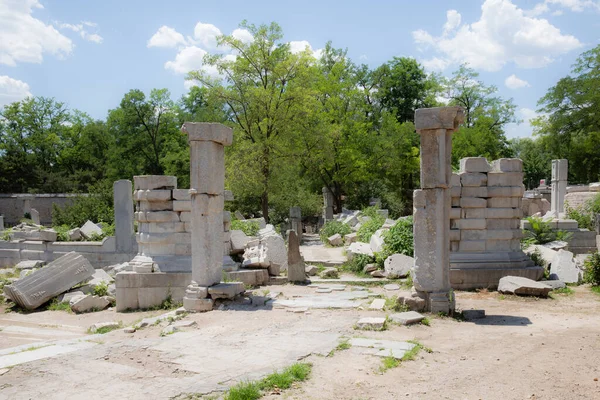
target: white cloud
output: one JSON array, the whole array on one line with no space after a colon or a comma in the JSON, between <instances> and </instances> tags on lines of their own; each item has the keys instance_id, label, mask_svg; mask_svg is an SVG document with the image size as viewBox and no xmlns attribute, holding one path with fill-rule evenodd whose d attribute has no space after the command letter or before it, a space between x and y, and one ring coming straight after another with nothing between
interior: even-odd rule
<instances>
[{"instance_id":1,"label":"white cloud","mask_svg":"<svg viewBox=\"0 0 600 400\"><path fill-rule=\"evenodd\" d=\"M90 41L99 44L103 43L103 38L99 35L95 33L91 34L83 26L96 27L97 24L90 22L86 21L79 24L73 24L63 23L59 25L59 28L64 29L68 29L79 34L84 40Z\"/></svg>"},{"instance_id":2,"label":"white cloud","mask_svg":"<svg viewBox=\"0 0 600 400\"><path fill-rule=\"evenodd\" d=\"M72 51L74 46L71 40L62 34L52 26L46 24L32 16L34 9L44 7L36 0L1 0L0 5L0 64L15 66L18 62L41 63L43 59L43 53L49 53L60 58L69 55Z\"/></svg>"},{"instance_id":3,"label":"white cloud","mask_svg":"<svg viewBox=\"0 0 600 400\"><path fill-rule=\"evenodd\" d=\"M159 28L157 32L148 40L147 45L148 48L153 47L158 47L173 48L179 45L184 45L186 41L183 35L172 28L165 25Z\"/></svg>"},{"instance_id":4,"label":"white cloud","mask_svg":"<svg viewBox=\"0 0 600 400\"><path fill-rule=\"evenodd\" d=\"M423 66L427 69L433 71L442 71L448 67L449 63L447 60L436 57L433 57L433 58L425 60L422 61Z\"/></svg>"},{"instance_id":5,"label":"white cloud","mask_svg":"<svg viewBox=\"0 0 600 400\"><path fill-rule=\"evenodd\" d=\"M194 29L194 40L195 44L201 45L205 48L210 49L217 49L217 37L222 35L222 33L215 25L211 24L198 22Z\"/></svg>"},{"instance_id":6,"label":"white cloud","mask_svg":"<svg viewBox=\"0 0 600 400\"><path fill-rule=\"evenodd\" d=\"M189 46L182 49L176 56L174 61L169 61L165 63L165 68L170 69L179 74L185 74L193 70L196 70L201 68L203 64L203 56L208 53L199 47L193 46Z\"/></svg>"},{"instance_id":7,"label":"white cloud","mask_svg":"<svg viewBox=\"0 0 600 400\"><path fill-rule=\"evenodd\" d=\"M254 38L252 34L247 30L245 29L237 28L232 32L232 36L237 39L244 43L249 43L253 42Z\"/></svg>"},{"instance_id":8,"label":"white cloud","mask_svg":"<svg viewBox=\"0 0 600 400\"><path fill-rule=\"evenodd\" d=\"M363 54L359 56L359 59L362 60L366 61L368 60L368 56L364 54Z\"/></svg>"},{"instance_id":9,"label":"white cloud","mask_svg":"<svg viewBox=\"0 0 600 400\"><path fill-rule=\"evenodd\" d=\"M314 50L309 42L305 40L300 40L302 41L291 41L289 42L290 48L290 50L292 54L296 54L305 51L308 47L308 50L313 53L312 54L314 58L318 59L322 56L323 50L324 49L318 49Z\"/></svg>"},{"instance_id":10,"label":"white cloud","mask_svg":"<svg viewBox=\"0 0 600 400\"><path fill-rule=\"evenodd\" d=\"M537 16L549 12L551 9L550 5L553 7L559 7L567 9L574 12L581 12L587 9L591 9L596 11L600 11L600 1L588 0L544 0L543 2L536 4L532 10L526 11L526 15ZM554 16L562 15L563 11L561 10L556 10L550 14Z\"/></svg>"},{"instance_id":11,"label":"white cloud","mask_svg":"<svg viewBox=\"0 0 600 400\"><path fill-rule=\"evenodd\" d=\"M511 75L505 79L505 84L508 88L513 89L517 89L525 87L530 87L531 85L526 81L519 78L514 74Z\"/></svg>"},{"instance_id":12,"label":"white cloud","mask_svg":"<svg viewBox=\"0 0 600 400\"><path fill-rule=\"evenodd\" d=\"M551 24L547 20L526 16L523 10L514 5L510 0L486 0L483 4L480 19L474 23L458 26L454 34L435 37L423 30L413 31L413 38L417 44L427 48L433 48L443 62L427 60L434 65L468 63L471 67L488 71L498 71L506 64L511 62L522 68L537 68L545 66L554 61L554 58L582 46L581 42L574 36L562 34L560 30ZM457 18L453 13L445 26L454 26Z\"/></svg>"},{"instance_id":13,"label":"white cloud","mask_svg":"<svg viewBox=\"0 0 600 400\"><path fill-rule=\"evenodd\" d=\"M444 25L444 35L445 35L451 32L459 26L461 22L461 15L455 10L448 10L447 13L447 20L445 24Z\"/></svg>"},{"instance_id":14,"label":"white cloud","mask_svg":"<svg viewBox=\"0 0 600 400\"><path fill-rule=\"evenodd\" d=\"M17 101L19 101L27 97L31 97L32 95L28 84L22 81L11 78L7 76L0 76L0 107L11 103Z\"/></svg>"}]
</instances>

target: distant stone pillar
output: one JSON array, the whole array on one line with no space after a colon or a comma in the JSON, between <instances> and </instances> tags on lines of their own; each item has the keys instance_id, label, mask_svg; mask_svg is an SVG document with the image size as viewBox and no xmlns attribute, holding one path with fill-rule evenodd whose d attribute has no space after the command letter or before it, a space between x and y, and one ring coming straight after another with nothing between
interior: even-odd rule
<instances>
[{"instance_id":1,"label":"distant stone pillar","mask_svg":"<svg viewBox=\"0 0 600 400\"><path fill-rule=\"evenodd\" d=\"M551 212L556 213L558 218L564 211L564 202L568 178L568 159L559 159L557 160L552 160L552 169L551 192Z\"/></svg>"},{"instance_id":2,"label":"distant stone pillar","mask_svg":"<svg viewBox=\"0 0 600 400\"><path fill-rule=\"evenodd\" d=\"M4 229L4 216L2 215L0 215L0 231L3 231Z\"/></svg>"},{"instance_id":3,"label":"distant stone pillar","mask_svg":"<svg viewBox=\"0 0 600 400\"><path fill-rule=\"evenodd\" d=\"M327 187L323 187L322 190L324 198L324 212L323 217L325 222L333 220L333 206L334 200L333 195L329 190Z\"/></svg>"},{"instance_id":4,"label":"distant stone pillar","mask_svg":"<svg viewBox=\"0 0 600 400\"><path fill-rule=\"evenodd\" d=\"M185 309L189 311L207 311L212 309L213 300L208 298L210 287L220 283L222 277L223 257L223 222L224 200L225 160L224 147L232 144L233 136L232 129L221 124L213 123L195 123L185 122L182 128L182 132L187 133L190 147L191 240L192 244L192 282L188 287L183 301Z\"/></svg>"},{"instance_id":5,"label":"distant stone pillar","mask_svg":"<svg viewBox=\"0 0 600 400\"><path fill-rule=\"evenodd\" d=\"M302 222L301 207L296 206L290 208L290 221L291 229L295 231L298 237L299 242L303 241L302 240L303 227Z\"/></svg>"},{"instance_id":6,"label":"distant stone pillar","mask_svg":"<svg viewBox=\"0 0 600 400\"><path fill-rule=\"evenodd\" d=\"M117 252L124 253L133 253L135 246L134 218L133 197L133 191L132 182L128 180L120 180L113 183L114 210L115 228L115 236Z\"/></svg>"},{"instance_id":7,"label":"distant stone pillar","mask_svg":"<svg viewBox=\"0 0 600 400\"><path fill-rule=\"evenodd\" d=\"M33 195L28 194L23 196L22 195L23 203L23 209L22 214L19 220L25 216L27 214L31 215L31 211L32 207L31 203L32 201L36 197Z\"/></svg>"},{"instance_id":8,"label":"distant stone pillar","mask_svg":"<svg viewBox=\"0 0 600 400\"><path fill-rule=\"evenodd\" d=\"M464 118L463 109L459 107L438 107L440 108L418 109L415 113L415 127L420 136L421 148L421 170L420 175L421 189L414 192L414 250L415 260L413 280L417 294L425 300L426 311L450 313L454 311L454 300L449 277L450 272L449 263L450 212L451 202L450 191L452 171L451 164L451 156L452 134Z\"/></svg>"},{"instance_id":9,"label":"distant stone pillar","mask_svg":"<svg viewBox=\"0 0 600 400\"><path fill-rule=\"evenodd\" d=\"M301 283L306 281L306 277L304 261L301 255L300 250L300 241L298 236L294 230L290 230L287 232L288 236L288 266L287 271L288 281L291 282Z\"/></svg>"}]
</instances>

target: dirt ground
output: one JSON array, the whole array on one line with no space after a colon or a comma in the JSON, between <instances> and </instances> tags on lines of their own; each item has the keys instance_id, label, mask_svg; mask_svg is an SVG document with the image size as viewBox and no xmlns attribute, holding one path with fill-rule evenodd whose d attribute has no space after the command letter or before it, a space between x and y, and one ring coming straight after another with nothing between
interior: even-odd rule
<instances>
[{"instance_id":1,"label":"dirt ground","mask_svg":"<svg viewBox=\"0 0 600 400\"><path fill-rule=\"evenodd\" d=\"M353 330L355 321L364 316L382 316L387 313L378 311L321 309L302 313L292 313L278 308L253 310L242 307L228 306L221 310L185 317L197 322L195 333L226 341L229 336L239 344L240 336L260 340L261 333L290 335L286 339L291 346L302 345L312 332L323 332L339 338L365 337L392 340L416 340L433 351L419 353L416 360L403 362L397 367L380 373L382 358L361 354L354 348L336 351L332 356L325 356L326 352L314 352L301 360L314 364L310 379L280 393L267 395L265 399L393 399L402 398L425 399L600 399L600 296L583 287L575 287L573 295L558 295L548 299L524 298L501 295L495 292L457 292L457 309L485 309L487 318L470 322L430 315L430 326L419 325L408 327L392 325L388 330L380 332ZM178 333L168 338L159 337L162 326L153 326L131 335L118 330L102 336L102 343L90 353L102 362L137 369L130 379L140 384L141 377L149 377L142 383L150 390L157 381L153 377L169 374L176 375L188 383L196 377L199 381L201 369L214 367L194 364L193 368L183 364L169 370L151 347L145 354L132 349L128 354L126 348L132 337L150 346L154 343L176 345L178 335L185 335L191 332ZM41 396L14 396L14 389L22 388L22 393L37 393L33 389L57 379L59 375L42 373L67 367L74 356L69 354L50 359L34 361L13 367L0 376L0 398L45 398ZM114 320L132 322L145 315L138 313L118 314L112 311L81 316L50 311L24 315L4 314L0 316L20 321L24 324L38 322L49 325L84 327L94 322ZM314 293L314 289L287 285L267 288L272 291L282 291L282 297L292 298L303 294ZM80 393L101 393L97 388L101 381L87 380L79 386ZM249 376L233 376L223 380L227 386ZM113 394L122 398L134 398L116 388ZM8 347L4 333L0 331L0 348ZM227 370L240 369L237 358ZM173 396L156 395L145 398L168 398ZM123 383L131 372L123 371ZM372 291L382 293L382 289L376 286Z\"/></svg>"}]
</instances>

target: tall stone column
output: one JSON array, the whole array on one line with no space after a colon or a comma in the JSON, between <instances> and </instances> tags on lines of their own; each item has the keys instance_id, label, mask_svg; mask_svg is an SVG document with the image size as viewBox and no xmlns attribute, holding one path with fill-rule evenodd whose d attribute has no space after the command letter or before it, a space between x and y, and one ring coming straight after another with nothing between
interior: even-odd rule
<instances>
[{"instance_id":1,"label":"tall stone column","mask_svg":"<svg viewBox=\"0 0 600 400\"><path fill-rule=\"evenodd\" d=\"M296 206L290 208L290 221L291 229L295 231L297 235L299 242L303 241L302 240L303 233L302 218L301 211L301 207Z\"/></svg>"},{"instance_id":2,"label":"tall stone column","mask_svg":"<svg viewBox=\"0 0 600 400\"><path fill-rule=\"evenodd\" d=\"M133 191L132 182L128 180L120 180L113 183L114 209L116 247L118 252L125 253L130 253L134 251L135 247L134 217L133 200Z\"/></svg>"},{"instance_id":3,"label":"tall stone column","mask_svg":"<svg viewBox=\"0 0 600 400\"><path fill-rule=\"evenodd\" d=\"M322 190L324 198L324 213L323 217L325 222L332 220L334 215L333 210L333 206L334 200L333 195L329 190L327 187L323 187Z\"/></svg>"},{"instance_id":4,"label":"tall stone column","mask_svg":"<svg viewBox=\"0 0 600 400\"><path fill-rule=\"evenodd\" d=\"M560 214L564 213L564 202L568 178L568 159L559 159L557 160L552 160L551 198L551 212L556 213L557 217L561 217Z\"/></svg>"},{"instance_id":5,"label":"tall stone column","mask_svg":"<svg viewBox=\"0 0 600 400\"><path fill-rule=\"evenodd\" d=\"M426 300L426 311L450 313L454 311L454 300L450 284L449 251L451 195L450 191L452 171L451 160L452 134L464 118L463 109L459 107L438 107L440 108L418 109L415 113L415 127L420 136L421 152L420 179L422 188L414 192L414 247L415 262L413 280L418 296Z\"/></svg>"},{"instance_id":6,"label":"tall stone column","mask_svg":"<svg viewBox=\"0 0 600 400\"><path fill-rule=\"evenodd\" d=\"M223 226L225 161L224 147L232 144L233 136L232 129L221 124L215 123L195 123L185 122L182 128L182 132L187 133L190 147L190 170L191 220L192 265L192 281L186 290L186 294L183 300L185 309L189 311L207 311L212 309L213 301L209 296L211 286L219 284L222 277L223 255Z\"/></svg>"}]
</instances>

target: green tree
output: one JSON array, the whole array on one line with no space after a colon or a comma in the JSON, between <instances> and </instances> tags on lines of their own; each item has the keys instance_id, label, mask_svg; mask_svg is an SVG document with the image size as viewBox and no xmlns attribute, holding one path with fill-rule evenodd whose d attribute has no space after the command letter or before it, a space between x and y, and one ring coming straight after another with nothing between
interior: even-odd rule
<instances>
[{"instance_id":1,"label":"green tree","mask_svg":"<svg viewBox=\"0 0 600 400\"><path fill-rule=\"evenodd\" d=\"M235 140L248 142L250 146L240 146L254 155L244 167L252 170L259 181L253 188L260 191L252 194L260 196L261 209L264 219L269 220L269 194L276 189L272 183L278 162L286 155L285 144L291 135L295 134L293 127L297 125L296 120L303 118L302 105L310 95L307 82L310 77L309 68L313 60L308 51L297 54L291 53L289 44L282 41L283 35L281 28L276 24L255 26L244 21L240 26L250 32L254 39L250 42L245 42L231 35L218 37L218 44L233 49L238 56L233 60L220 54L205 55L204 65L215 67L224 79L211 77L203 70L189 72L188 79L199 81L207 90L208 96L223 102L235 129ZM227 152L231 160L232 149Z\"/></svg>"},{"instance_id":2,"label":"green tree","mask_svg":"<svg viewBox=\"0 0 600 400\"><path fill-rule=\"evenodd\" d=\"M514 157L519 158L523 161L524 183L528 189L532 189L538 187L541 179L545 179L549 182L551 171L551 156L545 151L541 141L529 138L518 138L510 141L510 147Z\"/></svg>"},{"instance_id":3,"label":"green tree","mask_svg":"<svg viewBox=\"0 0 600 400\"><path fill-rule=\"evenodd\" d=\"M600 45L581 54L572 68L572 74L560 79L557 84L549 89L545 96L540 99L538 103L540 107L539 111L545 113L534 122L535 131L548 152L555 158L566 158L570 160L569 180L574 183L586 183L600 180L600 129Z\"/></svg>"}]
</instances>

